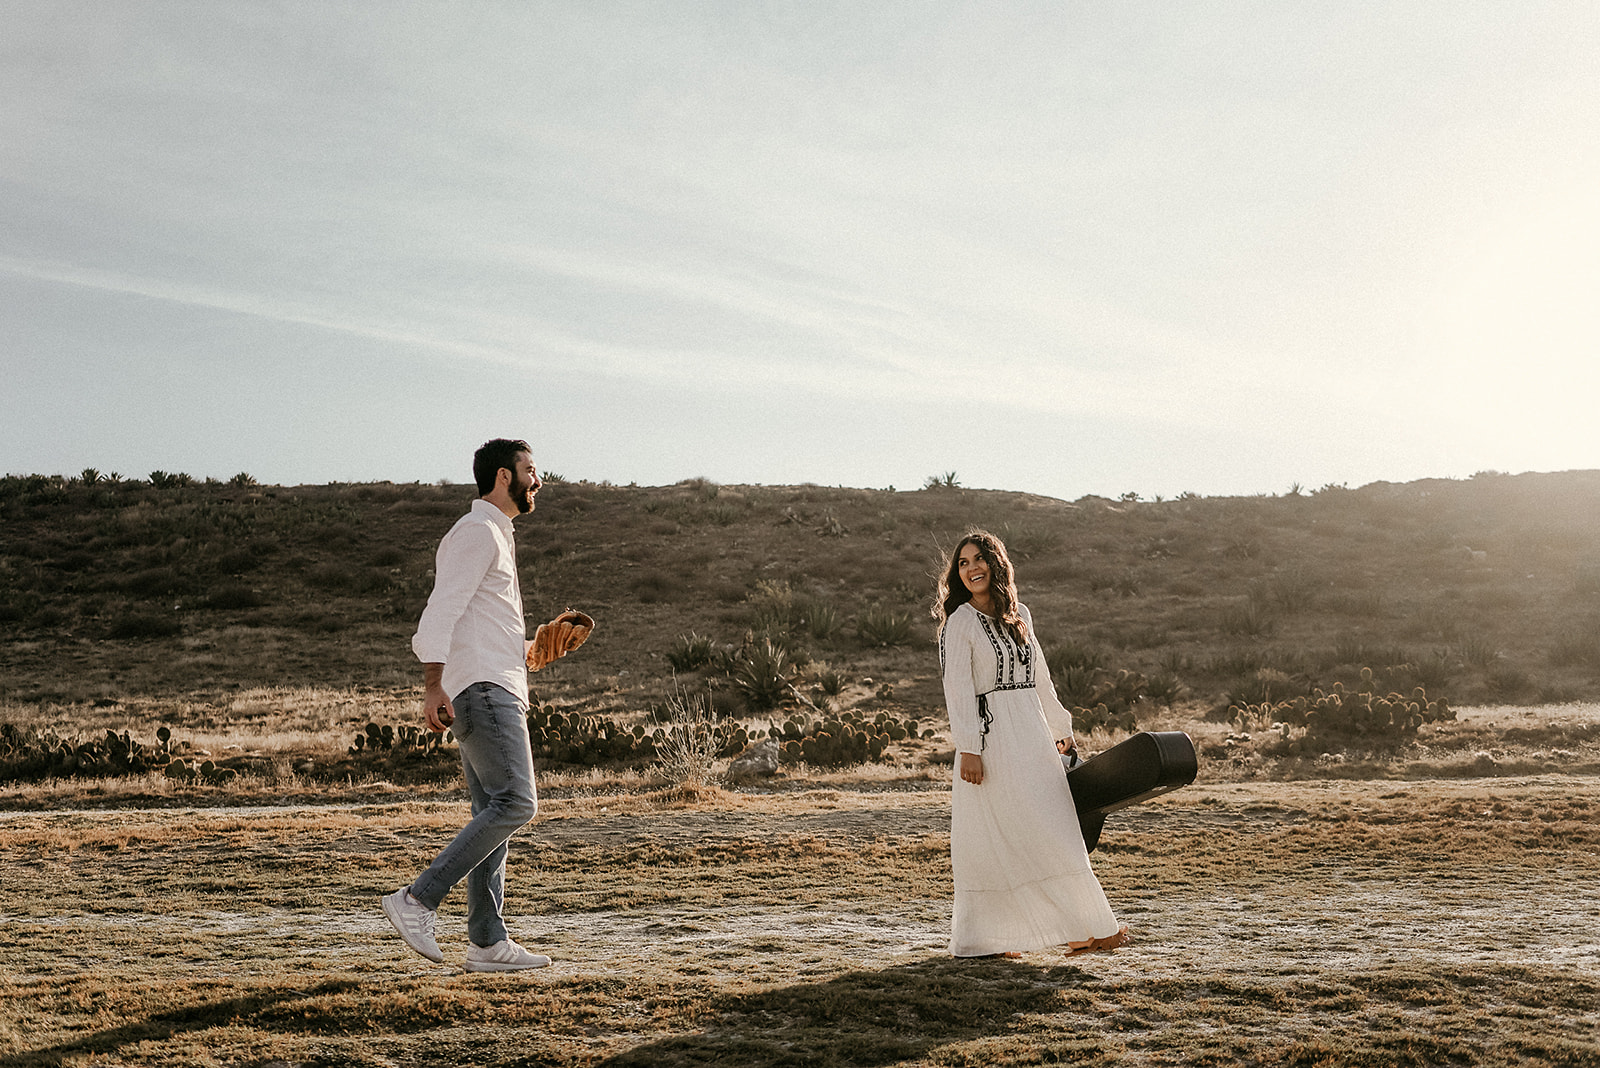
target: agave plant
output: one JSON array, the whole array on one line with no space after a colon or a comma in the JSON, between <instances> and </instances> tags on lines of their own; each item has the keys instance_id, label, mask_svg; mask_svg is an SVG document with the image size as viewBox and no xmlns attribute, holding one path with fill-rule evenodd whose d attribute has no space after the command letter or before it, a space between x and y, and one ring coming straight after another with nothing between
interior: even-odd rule
<instances>
[{"instance_id":1,"label":"agave plant","mask_svg":"<svg viewBox=\"0 0 1600 1068\"><path fill-rule=\"evenodd\" d=\"M731 672L732 680L752 709L760 711L776 707L790 695L795 671L788 652L781 646L766 638L743 654Z\"/></svg>"},{"instance_id":2,"label":"agave plant","mask_svg":"<svg viewBox=\"0 0 1600 1068\"><path fill-rule=\"evenodd\" d=\"M896 646L905 644L910 640L912 632L912 621L909 613L897 612L875 603L865 610L858 621L858 632L864 643L870 646Z\"/></svg>"}]
</instances>

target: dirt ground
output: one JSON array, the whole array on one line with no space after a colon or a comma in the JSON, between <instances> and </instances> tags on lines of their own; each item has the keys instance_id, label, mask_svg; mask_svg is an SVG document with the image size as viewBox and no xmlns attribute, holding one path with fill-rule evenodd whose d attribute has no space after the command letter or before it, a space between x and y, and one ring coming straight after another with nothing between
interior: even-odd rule
<instances>
[{"instance_id":1,"label":"dirt ground","mask_svg":"<svg viewBox=\"0 0 1600 1068\"><path fill-rule=\"evenodd\" d=\"M441 908L442 966L415 957L390 932L376 898L411 878L466 817L459 803L0 814L0 1064L1026 1064L1600 1064L1600 779L1555 775L1511 780L1197 785L1114 816L1094 861L1112 904L1138 938L1134 947L1084 958L1036 952L1019 961L955 961L944 952L950 911L947 790L808 790L762 795L723 794L680 806L636 795L548 801L512 856L507 903L519 940L556 958L541 972L488 977L464 973L459 894Z\"/></svg>"}]
</instances>

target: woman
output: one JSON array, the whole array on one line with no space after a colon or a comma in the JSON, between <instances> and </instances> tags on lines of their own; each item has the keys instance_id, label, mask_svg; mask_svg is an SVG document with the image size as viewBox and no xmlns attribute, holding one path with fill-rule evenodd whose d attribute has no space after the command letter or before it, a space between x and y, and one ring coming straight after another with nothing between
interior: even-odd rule
<instances>
[{"instance_id":1,"label":"woman","mask_svg":"<svg viewBox=\"0 0 1600 1068\"><path fill-rule=\"evenodd\" d=\"M958 543L940 580L934 614L940 623L940 658L957 764L953 781L951 847L955 899L950 952L956 956L1018 955L1022 952L1064 944L1070 953L1113 949L1129 942L1126 926L1119 926L1090 865L1064 771L1045 712L1046 707L1065 721L1071 745L1070 715L1056 696L1028 609L1019 603L1011 564L999 538L976 529Z\"/></svg>"}]
</instances>

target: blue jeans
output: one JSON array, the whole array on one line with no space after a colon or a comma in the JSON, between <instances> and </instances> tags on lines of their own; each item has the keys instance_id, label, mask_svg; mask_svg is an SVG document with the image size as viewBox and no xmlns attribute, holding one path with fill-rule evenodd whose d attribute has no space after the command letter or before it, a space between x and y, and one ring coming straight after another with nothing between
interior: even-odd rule
<instances>
[{"instance_id":1,"label":"blue jeans","mask_svg":"<svg viewBox=\"0 0 1600 1068\"><path fill-rule=\"evenodd\" d=\"M468 890L468 937L473 944L486 947L508 938L503 911L507 843L514 832L536 816L537 800L526 714L517 700L507 690L492 683L482 682L469 686L452 700L456 717L452 728L460 750L474 817L409 889L413 897L431 909L437 909L449 890L466 877Z\"/></svg>"}]
</instances>

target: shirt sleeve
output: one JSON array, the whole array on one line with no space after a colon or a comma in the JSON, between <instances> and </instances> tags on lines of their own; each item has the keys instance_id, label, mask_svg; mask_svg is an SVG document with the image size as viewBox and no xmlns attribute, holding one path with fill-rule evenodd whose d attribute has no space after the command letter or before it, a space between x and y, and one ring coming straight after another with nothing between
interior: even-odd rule
<instances>
[{"instance_id":1,"label":"shirt sleeve","mask_svg":"<svg viewBox=\"0 0 1600 1068\"><path fill-rule=\"evenodd\" d=\"M435 582L412 642L413 651L422 663L447 663L456 626L498 556L499 548L489 527L482 523L466 523L451 531L441 542L436 555Z\"/></svg>"},{"instance_id":2,"label":"shirt sleeve","mask_svg":"<svg viewBox=\"0 0 1600 1068\"><path fill-rule=\"evenodd\" d=\"M940 635L940 650L944 691L950 722L951 739L958 753L982 753L982 730L973 678L974 639L972 621L963 613L948 618Z\"/></svg>"},{"instance_id":3,"label":"shirt sleeve","mask_svg":"<svg viewBox=\"0 0 1600 1068\"><path fill-rule=\"evenodd\" d=\"M1064 725L1070 735L1072 729L1072 714L1060 700L1056 692L1046 659L1030 613L1026 606L1019 605L1019 610L1026 624L1036 663L1036 685L1047 720L1056 725Z\"/></svg>"}]
</instances>

